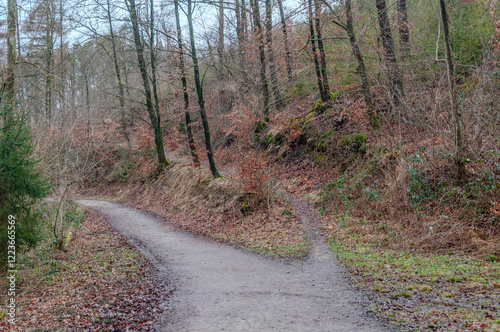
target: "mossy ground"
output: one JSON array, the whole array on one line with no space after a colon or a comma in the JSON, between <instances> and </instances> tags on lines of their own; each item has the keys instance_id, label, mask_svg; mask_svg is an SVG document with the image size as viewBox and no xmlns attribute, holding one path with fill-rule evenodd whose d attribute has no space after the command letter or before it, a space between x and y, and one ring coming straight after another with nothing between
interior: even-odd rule
<instances>
[{"instance_id":1,"label":"mossy ground","mask_svg":"<svg viewBox=\"0 0 500 332\"><path fill-rule=\"evenodd\" d=\"M500 263L495 261L486 261L452 253L444 255L435 255L398 251L353 240L352 235L350 239L330 237L330 248L340 259L353 275L355 283L369 292L373 303L371 309L385 317L401 330L426 331L430 330L449 331L500 331L500 307L499 303L500 291Z\"/></svg>"}]
</instances>

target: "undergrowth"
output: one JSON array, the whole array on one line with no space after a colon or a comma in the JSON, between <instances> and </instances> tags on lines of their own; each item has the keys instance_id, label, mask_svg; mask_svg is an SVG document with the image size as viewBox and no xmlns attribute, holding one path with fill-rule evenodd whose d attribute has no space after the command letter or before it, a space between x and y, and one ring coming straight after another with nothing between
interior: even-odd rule
<instances>
[{"instance_id":1,"label":"undergrowth","mask_svg":"<svg viewBox=\"0 0 500 332\"><path fill-rule=\"evenodd\" d=\"M400 234L391 243L392 248L400 247L439 252L461 248L466 251L486 257L500 254L500 215L497 210L497 198L500 193L500 165L482 160L468 161L469 176L463 183L459 183L454 179L452 159L449 155L422 148L419 151L397 161L391 161L394 152L378 152L322 186L315 203L321 214L332 223L337 219L344 224L351 220L365 220L382 225L380 231L388 235L391 230ZM434 163L428 162L429 158L434 158Z\"/></svg>"}]
</instances>

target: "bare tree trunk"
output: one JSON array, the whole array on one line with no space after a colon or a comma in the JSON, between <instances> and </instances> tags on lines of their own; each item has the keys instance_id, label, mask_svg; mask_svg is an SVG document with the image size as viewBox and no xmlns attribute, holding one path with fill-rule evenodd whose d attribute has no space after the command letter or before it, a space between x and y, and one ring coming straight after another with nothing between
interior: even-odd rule
<instances>
[{"instance_id":1,"label":"bare tree trunk","mask_svg":"<svg viewBox=\"0 0 500 332\"><path fill-rule=\"evenodd\" d=\"M241 73L242 71L243 80L247 85L250 80L248 76L247 70L245 50L245 41L246 37L245 32L245 22L242 18L245 10L243 6L245 0L242 0L242 5L240 6L239 0L235 0L236 28L238 43L238 51Z\"/></svg>"},{"instance_id":2,"label":"bare tree trunk","mask_svg":"<svg viewBox=\"0 0 500 332\"><path fill-rule=\"evenodd\" d=\"M182 33L180 24L179 13L179 5L177 0L174 0L177 35L178 44L179 52L179 62L181 73L181 79L183 92L186 127L188 142L195 167L200 165L193 134L191 124L191 119L189 111L189 98L187 86L187 82L185 70L184 57L184 48L182 40Z\"/></svg>"},{"instance_id":3,"label":"bare tree trunk","mask_svg":"<svg viewBox=\"0 0 500 332\"><path fill-rule=\"evenodd\" d=\"M464 146L463 142L460 115L458 110L456 86L455 85L455 76L452 59L450 44L449 28L448 23L448 18L446 9L446 5L443 0L440 0L441 15L442 17L445 42L445 48L447 68L448 89L449 89L453 127L455 146L455 161L457 169L457 177L459 182L463 182L465 178L466 174L464 159Z\"/></svg>"},{"instance_id":4,"label":"bare tree trunk","mask_svg":"<svg viewBox=\"0 0 500 332\"><path fill-rule=\"evenodd\" d=\"M86 99L87 120L87 133L90 139L91 132L90 115L90 99L89 86L88 79L87 68L85 68L85 70L83 74L84 76L85 85Z\"/></svg>"},{"instance_id":5,"label":"bare tree trunk","mask_svg":"<svg viewBox=\"0 0 500 332\"><path fill-rule=\"evenodd\" d=\"M389 83L389 90L395 106L397 109L401 104L402 100L404 97L404 93L402 76L396 59L394 44L388 20L386 4L385 0L375 0L376 4L378 19L380 28L385 60L386 64Z\"/></svg>"},{"instance_id":6,"label":"bare tree trunk","mask_svg":"<svg viewBox=\"0 0 500 332\"><path fill-rule=\"evenodd\" d=\"M207 155L211 171L215 179L221 177L216 167L213 154L208 120L206 115L204 98L203 95L202 83L200 77L199 69L198 60L196 53L196 48L194 35L194 31L192 19L192 0L187 0L188 10L187 15L189 28L191 49L191 55L193 62L193 66L195 82L198 98L198 102L200 109L200 114L202 119L202 123L204 130L205 142L207 153Z\"/></svg>"},{"instance_id":7,"label":"bare tree trunk","mask_svg":"<svg viewBox=\"0 0 500 332\"><path fill-rule=\"evenodd\" d=\"M245 2L245 0L241 0L241 25L243 37L244 42L247 38L248 36L248 29L247 14L247 10Z\"/></svg>"},{"instance_id":8,"label":"bare tree trunk","mask_svg":"<svg viewBox=\"0 0 500 332\"><path fill-rule=\"evenodd\" d=\"M217 47L218 59L218 69L217 73L218 83L218 105L220 110L224 112L226 110L225 95L223 86L224 82L223 77L224 77L223 73L224 59L224 0L219 0L219 18L218 41Z\"/></svg>"},{"instance_id":9,"label":"bare tree trunk","mask_svg":"<svg viewBox=\"0 0 500 332\"><path fill-rule=\"evenodd\" d=\"M154 108L156 115L157 126L159 129L159 136L162 141L161 144L163 148L163 140L162 136L161 123L160 106L159 99L157 91L156 64L155 34L154 11L154 5L153 0L150 0L150 27L149 25L150 33L150 41L149 45L150 51L151 80L154 99Z\"/></svg>"},{"instance_id":10,"label":"bare tree trunk","mask_svg":"<svg viewBox=\"0 0 500 332\"><path fill-rule=\"evenodd\" d=\"M21 99L22 101L26 101L27 99L27 94L25 90L25 86L23 77L22 68L20 64L17 69L18 70L18 74L16 78L16 83L18 87L17 89L20 93L18 95L16 99ZM17 9L15 13L16 15L16 22L17 44L17 50L16 59L21 57L22 56L21 49L21 42L20 31L19 18L17 14Z\"/></svg>"},{"instance_id":11,"label":"bare tree trunk","mask_svg":"<svg viewBox=\"0 0 500 332\"><path fill-rule=\"evenodd\" d=\"M279 109L283 106L282 101L281 93L279 87L274 60L274 56L272 36L272 11L271 0L266 0L265 4L266 6L266 39L268 51L269 65L270 76L272 85L273 94L277 109Z\"/></svg>"},{"instance_id":12,"label":"bare tree trunk","mask_svg":"<svg viewBox=\"0 0 500 332\"><path fill-rule=\"evenodd\" d=\"M322 96L322 102L328 102L330 99L330 91L327 72L326 61L321 30L320 18L321 14L321 8L320 4L318 0L314 0L315 12L315 24L319 53L321 68L321 73L323 82L324 96Z\"/></svg>"},{"instance_id":13,"label":"bare tree trunk","mask_svg":"<svg viewBox=\"0 0 500 332\"><path fill-rule=\"evenodd\" d=\"M235 0L235 6L236 26L236 31L238 43L238 51L240 54L240 62L242 58L243 40L244 36L243 35L243 25L241 17L241 9L240 2L239 0Z\"/></svg>"},{"instance_id":14,"label":"bare tree trunk","mask_svg":"<svg viewBox=\"0 0 500 332\"><path fill-rule=\"evenodd\" d=\"M130 110L130 104L129 100L131 99L130 85L129 78L130 69L127 65L127 61L126 57L122 56L122 61L119 63L120 65L121 72L123 73L124 81L123 88L124 86L124 92L126 108L128 108L129 109L129 113L130 121L134 121L135 119L135 114ZM119 43L117 46L119 47L118 52L123 55L126 54L125 47L124 43Z\"/></svg>"},{"instance_id":15,"label":"bare tree trunk","mask_svg":"<svg viewBox=\"0 0 500 332\"><path fill-rule=\"evenodd\" d=\"M253 16L254 26L256 37L258 41L260 61L260 74L262 90L263 98L264 106L263 104L264 116L268 117L269 113L269 92L268 83L266 75L266 60L264 46L263 34L262 27L260 21L260 13L258 4L256 0L250 0L252 8Z\"/></svg>"},{"instance_id":16,"label":"bare tree trunk","mask_svg":"<svg viewBox=\"0 0 500 332\"><path fill-rule=\"evenodd\" d=\"M46 52L45 56L46 64L46 72L45 101L46 115L47 123L50 125L52 114L52 74L53 52L54 45L53 26L54 22L53 21L52 14L53 12L50 3L47 3L47 7L45 8L47 17L46 29Z\"/></svg>"},{"instance_id":17,"label":"bare tree trunk","mask_svg":"<svg viewBox=\"0 0 500 332\"><path fill-rule=\"evenodd\" d=\"M63 2L64 1L60 0L59 7L60 23L59 21L60 27L60 69L61 69L60 73L61 77L60 92L60 111L63 119L65 119L65 78L64 55L64 47L63 38L64 32L63 27Z\"/></svg>"},{"instance_id":18,"label":"bare tree trunk","mask_svg":"<svg viewBox=\"0 0 500 332\"><path fill-rule=\"evenodd\" d=\"M6 102L8 108L12 108L15 103L15 77L16 55L16 43L17 21L17 0L8 0L7 36L7 76L5 80L5 85L4 89L6 96ZM8 118L7 114L4 114L6 120Z\"/></svg>"},{"instance_id":19,"label":"bare tree trunk","mask_svg":"<svg viewBox=\"0 0 500 332\"><path fill-rule=\"evenodd\" d=\"M52 56L52 52L51 50L47 50L46 57L46 72L45 103L46 113L45 115L48 122L50 124L52 113L52 81L51 72Z\"/></svg>"},{"instance_id":20,"label":"bare tree trunk","mask_svg":"<svg viewBox=\"0 0 500 332\"><path fill-rule=\"evenodd\" d=\"M165 156L161 126L160 115L157 108L153 105L151 90L144 55L144 48L141 40L138 23L135 0L126 0L126 3L132 25L139 67L141 73L146 99L146 105L154 132L154 136L157 155L159 163L159 171L164 166L168 166L170 165Z\"/></svg>"},{"instance_id":21,"label":"bare tree trunk","mask_svg":"<svg viewBox=\"0 0 500 332\"><path fill-rule=\"evenodd\" d=\"M310 33L310 39L313 56L314 60L318 86L320 93L321 99L326 98L323 83L321 72L320 61L319 63L318 55L316 49L316 35L313 21L312 0L308 0L309 27Z\"/></svg>"},{"instance_id":22,"label":"bare tree trunk","mask_svg":"<svg viewBox=\"0 0 500 332\"><path fill-rule=\"evenodd\" d=\"M71 121L75 121L78 117L77 98L77 90L76 81L77 81L75 73L77 72L76 66L76 62L74 60L70 62L71 69L69 75L70 97L70 108L72 112L71 117L70 116Z\"/></svg>"},{"instance_id":23,"label":"bare tree trunk","mask_svg":"<svg viewBox=\"0 0 500 332\"><path fill-rule=\"evenodd\" d=\"M107 10L111 41L112 51L112 61L113 61L118 84L119 94L120 113L121 127L122 134L126 142L128 151L132 150L130 140L128 133L125 113L125 100L123 83L121 77L121 72L119 66L117 55L115 37L111 17L110 0L107 0Z\"/></svg>"},{"instance_id":24,"label":"bare tree trunk","mask_svg":"<svg viewBox=\"0 0 500 332\"><path fill-rule=\"evenodd\" d=\"M351 4L351 0L345 0L346 12L346 29L349 36L349 39L352 51L355 57L358 64L357 68L357 72L359 76L360 80L361 88L364 98L365 105L367 109L367 114L369 118L370 123L373 129L376 130L380 128L379 122L374 112L373 105L366 69L361 51L359 48L354 31L353 22L352 8Z\"/></svg>"},{"instance_id":25,"label":"bare tree trunk","mask_svg":"<svg viewBox=\"0 0 500 332\"><path fill-rule=\"evenodd\" d=\"M282 0L277 0L277 2L279 9L282 28L283 35L284 37L285 59L287 69L288 79L291 80L292 78L291 60L291 56L289 46L288 36L286 23L282 2Z\"/></svg>"},{"instance_id":26,"label":"bare tree trunk","mask_svg":"<svg viewBox=\"0 0 500 332\"><path fill-rule=\"evenodd\" d=\"M409 37L408 14L407 5L406 0L398 0L398 18L399 34L399 38L401 54L402 62L409 56L410 50Z\"/></svg>"}]
</instances>

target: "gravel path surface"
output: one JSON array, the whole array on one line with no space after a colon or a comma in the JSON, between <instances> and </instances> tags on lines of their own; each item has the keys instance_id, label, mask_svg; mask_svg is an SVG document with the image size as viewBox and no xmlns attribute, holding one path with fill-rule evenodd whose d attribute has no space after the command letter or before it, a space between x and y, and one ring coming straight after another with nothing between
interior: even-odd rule
<instances>
[{"instance_id":1,"label":"gravel path surface","mask_svg":"<svg viewBox=\"0 0 500 332\"><path fill-rule=\"evenodd\" d=\"M301 332L344 331L388 331L388 327L365 312L362 296L349 287L343 271L310 226L311 217L306 206L297 201L303 224L312 233L311 240L312 246L311 257L303 262L288 262L283 260L271 259L185 232L174 228L165 221L144 212L116 203L93 200L80 200L79 203L95 210L104 216L117 231L126 236L168 279L174 289L168 304L169 308L160 321L158 331L232 331L294 331Z\"/></svg>"}]
</instances>

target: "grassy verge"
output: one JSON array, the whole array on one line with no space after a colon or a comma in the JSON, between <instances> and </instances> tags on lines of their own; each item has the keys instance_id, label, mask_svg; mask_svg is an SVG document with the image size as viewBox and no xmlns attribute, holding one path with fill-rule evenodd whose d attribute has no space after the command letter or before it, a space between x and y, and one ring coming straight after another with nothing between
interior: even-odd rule
<instances>
[{"instance_id":1,"label":"grassy verge","mask_svg":"<svg viewBox=\"0 0 500 332\"><path fill-rule=\"evenodd\" d=\"M71 239L65 250L55 250L49 240L19 258L18 266L19 270L18 287L16 294L17 308L17 320L15 328L9 325L5 318L0 321L0 327L13 331L74 331L78 330L93 331L111 331L122 330L149 331L158 315L162 311L161 302L168 293L165 286L157 277L151 267L131 248L123 237L117 234L100 216L90 211L83 222L72 233Z\"/></svg>"},{"instance_id":2,"label":"grassy verge","mask_svg":"<svg viewBox=\"0 0 500 332\"><path fill-rule=\"evenodd\" d=\"M244 246L248 249L268 256L275 257L300 258L307 256L308 252L308 247L307 243L299 243L301 242L295 244L287 246L271 246L273 245L265 246Z\"/></svg>"},{"instance_id":3,"label":"grassy verge","mask_svg":"<svg viewBox=\"0 0 500 332\"><path fill-rule=\"evenodd\" d=\"M495 261L485 261L455 254L451 252L447 255L428 255L398 251L354 240L352 233L350 238L342 237L331 237L329 246L338 256L353 275L355 281L361 288L371 291L372 310L381 314L403 331L427 331L431 330L448 331L500 331L500 263Z\"/></svg>"}]
</instances>

